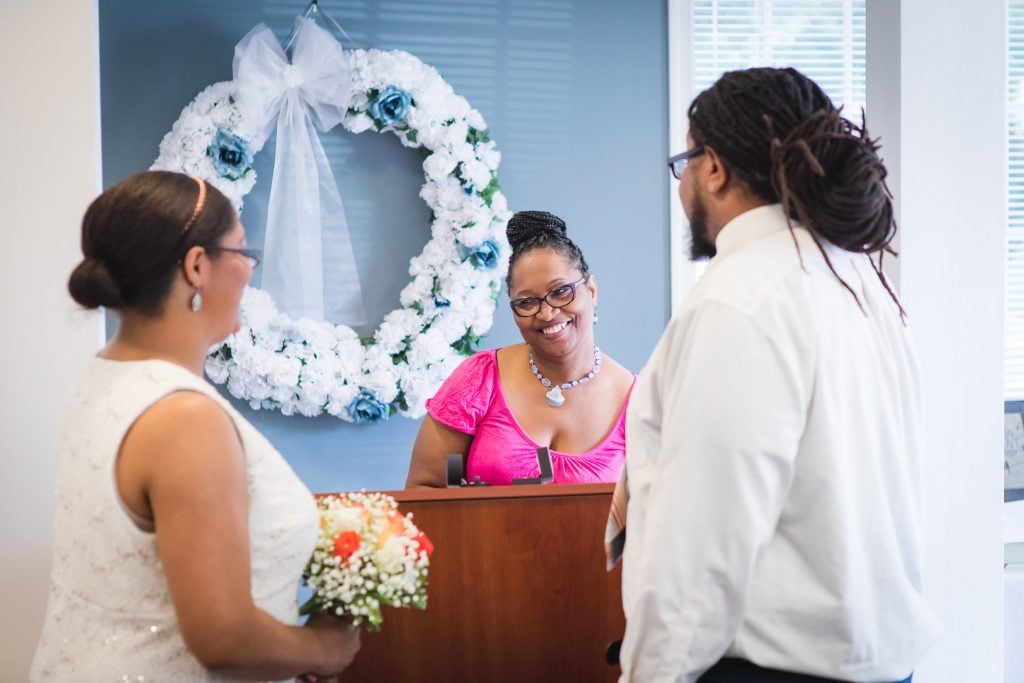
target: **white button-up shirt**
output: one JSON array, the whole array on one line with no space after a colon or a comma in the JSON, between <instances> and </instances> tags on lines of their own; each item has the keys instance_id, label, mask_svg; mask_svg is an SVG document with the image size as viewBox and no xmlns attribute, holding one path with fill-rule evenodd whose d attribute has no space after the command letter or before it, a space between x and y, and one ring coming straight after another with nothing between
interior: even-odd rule
<instances>
[{"instance_id":1,"label":"white button-up shirt","mask_svg":"<svg viewBox=\"0 0 1024 683\"><path fill-rule=\"evenodd\" d=\"M921 388L909 331L866 257L825 245L834 268L858 297L863 310L834 276L807 231L795 224L799 255L779 204L749 210L726 225L716 240L718 254L670 322L633 391L627 419L627 465L630 490L622 594L628 624L622 650L623 682L692 682L723 656L739 656L762 666L852 681L894 681L906 677L941 630L922 598L922 475Z\"/></svg>"}]
</instances>

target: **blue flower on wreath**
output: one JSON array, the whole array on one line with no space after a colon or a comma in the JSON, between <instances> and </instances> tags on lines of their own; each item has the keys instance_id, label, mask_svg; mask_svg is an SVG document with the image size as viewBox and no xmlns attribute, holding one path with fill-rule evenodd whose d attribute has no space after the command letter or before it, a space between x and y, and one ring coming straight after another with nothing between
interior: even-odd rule
<instances>
[{"instance_id":1,"label":"blue flower on wreath","mask_svg":"<svg viewBox=\"0 0 1024 683\"><path fill-rule=\"evenodd\" d=\"M359 393L348 407L348 411L356 423L377 423L388 419L390 413L389 406L378 399L373 392L364 388Z\"/></svg>"},{"instance_id":2,"label":"blue flower on wreath","mask_svg":"<svg viewBox=\"0 0 1024 683\"><path fill-rule=\"evenodd\" d=\"M370 102L368 108L369 115L383 127L404 120L409 108L412 103L412 99L408 92L396 86L391 85L379 92Z\"/></svg>"},{"instance_id":3,"label":"blue flower on wreath","mask_svg":"<svg viewBox=\"0 0 1024 683\"><path fill-rule=\"evenodd\" d=\"M476 269L485 270L494 269L498 264L498 260L500 252L498 245L492 240L488 239L474 248L470 253L467 259Z\"/></svg>"},{"instance_id":4,"label":"blue flower on wreath","mask_svg":"<svg viewBox=\"0 0 1024 683\"><path fill-rule=\"evenodd\" d=\"M221 176L231 180L237 180L244 177L252 167L254 155L247 141L239 136L224 128L218 128L211 144L207 147L206 154L212 158L215 171Z\"/></svg>"}]
</instances>

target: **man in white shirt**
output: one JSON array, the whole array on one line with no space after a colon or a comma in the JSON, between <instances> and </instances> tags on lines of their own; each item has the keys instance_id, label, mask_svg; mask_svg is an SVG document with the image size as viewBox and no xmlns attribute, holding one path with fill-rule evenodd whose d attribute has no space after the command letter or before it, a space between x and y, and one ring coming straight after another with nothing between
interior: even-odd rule
<instances>
[{"instance_id":1,"label":"man in white shirt","mask_svg":"<svg viewBox=\"0 0 1024 683\"><path fill-rule=\"evenodd\" d=\"M728 73L694 100L689 110L689 150L669 160L692 232L691 256L710 259L707 270L671 320L632 393L627 420L628 531L624 552L623 598L627 627L621 653L623 682L904 681L941 629L922 598L922 475L921 394L917 363L903 309L881 273L881 261L896 230L877 145L862 128L844 119L817 85L793 69L753 69Z\"/></svg>"}]
</instances>

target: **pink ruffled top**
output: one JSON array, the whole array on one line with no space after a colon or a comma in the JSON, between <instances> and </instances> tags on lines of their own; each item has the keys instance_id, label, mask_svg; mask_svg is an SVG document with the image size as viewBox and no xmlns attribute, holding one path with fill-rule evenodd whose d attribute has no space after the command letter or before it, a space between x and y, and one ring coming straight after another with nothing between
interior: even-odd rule
<instances>
[{"instance_id":1,"label":"pink ruffled top","mask_svg":"<svg viewBox=\"0 0 1024 683\"><path fill-rule=\"evenodd\" d=\"M495 349L477 353L463 361L426 405L429 413L438 422L455 430L473 436L467 459L467 480L472 481L476 476L492 485L509 485L513 479L540 476L536 452L540 446L526 434L508 407L500 383ZM628 393L615 424L606 437L594 448L582 454L571 454L550 450L555 483L613 483L617 481L624 462L625 452L625 419L629 398Z\"/></svg>"}]
</instances>

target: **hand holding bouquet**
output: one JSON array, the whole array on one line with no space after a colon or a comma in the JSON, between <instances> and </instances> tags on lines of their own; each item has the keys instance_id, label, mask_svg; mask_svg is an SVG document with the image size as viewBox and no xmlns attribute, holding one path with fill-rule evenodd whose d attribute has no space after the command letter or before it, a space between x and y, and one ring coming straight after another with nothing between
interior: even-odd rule
<instances>
[{"instance_id":1,"label":"hand holding bouquet","mask_svg":"<svg viewBox=\"0 0 1024 683\"><path fill-rule=\"evenodd\" d=\"M433 547L428 538L415 527L409 515L399 514L395 499L384 494L359 492L325 496L319 499L320 528L316 547L304 573L304 581L315 593L300 609L300 614L307 615L322 612L352 619L356 626L366 621L369 631L378 631L382 620L381 605L426 609L427 572Z\"/></svg>"}]
</instances>

